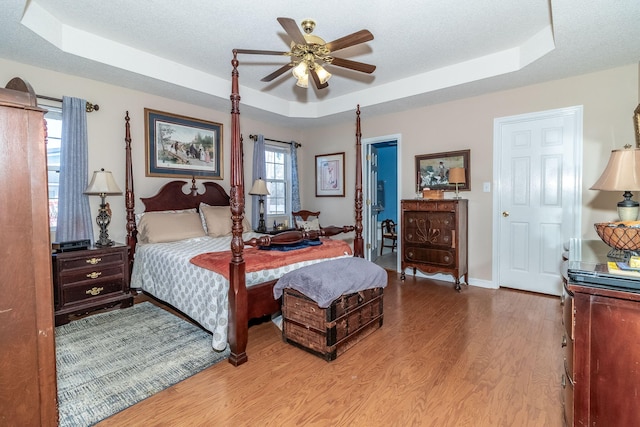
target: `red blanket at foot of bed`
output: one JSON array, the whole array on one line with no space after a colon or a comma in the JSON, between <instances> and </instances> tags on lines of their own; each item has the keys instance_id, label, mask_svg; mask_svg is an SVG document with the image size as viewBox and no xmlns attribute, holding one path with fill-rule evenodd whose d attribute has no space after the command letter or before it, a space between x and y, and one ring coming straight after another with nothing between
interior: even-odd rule
<instances>
[{"instance_id":1,"label":"red blanket at foot of bed","mask_svg":"<svg viewBox=\"0 0 640 427\"><path fill-rule=\"evenodd\" d=\"M246 273L264 270L273 269L300 262L318 259L324 259L333 258L345 255L352 255L352 251L349 245L345 242L341 240L322 239L322 245L308 247L300 249L288 251L262 250L255 248L244 248L244 258L246 265L245 269ZM222 275L229 280L229 263L231 259L231 251L205 253L195 256L190 261L193 265L208 269Z\"/></svg>"}]
</instances>

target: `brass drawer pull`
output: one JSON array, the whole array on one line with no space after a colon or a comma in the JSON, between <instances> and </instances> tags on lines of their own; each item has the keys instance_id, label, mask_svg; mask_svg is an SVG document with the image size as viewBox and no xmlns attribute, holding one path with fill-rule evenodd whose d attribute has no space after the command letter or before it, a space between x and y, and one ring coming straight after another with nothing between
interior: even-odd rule
<instances>
[{"instance_id":1,"label":"brass drawer pull","mask_svg":"<svg viewBox=\"0 0 640 427\"><path fill-rule=\"evenodd\" d=\"M91 273L86 275L87 278L95 279L99 277L102 273L103 272L93 272Z\"/></svg>"},{"instance_id":2,"label":"brass drawer pull","mask_svg":"<svg viewBox=\"0 0 640 427\"><path fill-rule=\"evenodd\" d=\"M99 295L104 289L103 287L97 288L99 287L93 287L93 288L86 291L85 293L88 294L95 296L95 295Z\"/></svg>"},{"instance_id":3,"label":"brass drawer pull","mask_svg":"<svg viewBox=\"0 0 640 427\"><path fill-rule=\"evenodd\" d=\"M86 263L93 265L95 265L102 261L101 258L94 258L96 257L89 259L86 260Z\"/></svg>"}]
</instances>

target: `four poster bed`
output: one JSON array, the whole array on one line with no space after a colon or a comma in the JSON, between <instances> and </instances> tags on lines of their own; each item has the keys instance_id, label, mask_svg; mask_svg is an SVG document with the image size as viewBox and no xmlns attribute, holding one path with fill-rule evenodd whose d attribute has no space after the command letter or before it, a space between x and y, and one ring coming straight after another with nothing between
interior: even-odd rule
<instances>
[{"instance_id":1,"label":"four poster bed","mask_svg":"<svg viewBox=\"0 0 640 427\"><path fill-rule=\"evenodd\" d=\"M213 349L223 350L228 343L230 350L229 362L236 366L248 361L246 352L249 320L278 312L281 307L273 295L273 287L278 278L288 271L328 259L350 256L363 257L362 219L361 138L359 105L356 113L355 226L325 227L318 231L287 231L272 236L253 233L244 219L245 197L243 166L243 144L240 128L238 69L237 51L233 51L232 63L231 124L231 165L229 194L216 182L203 182L204 192L199 193L194 178L188 195L183 192L185 181L172 181L163 186L155 196L142 199L146 212L136 219L129 119L128 112L125 118L126 164L126 189L125 196L131 284L132 289L139 289L171 305L213 333ZM196 233L183 240L167 238L167 234L178 233L193 223L197 210L206 234ZM355 231L353 253L345 242L329 238L337 234ZM313 242L311 247L291 251L263 250L285 245L297 245ZM211 230L225 225L231 229L212 237ZM224 215L209 213L221 209Z\"/></svg>"}]
</instances>

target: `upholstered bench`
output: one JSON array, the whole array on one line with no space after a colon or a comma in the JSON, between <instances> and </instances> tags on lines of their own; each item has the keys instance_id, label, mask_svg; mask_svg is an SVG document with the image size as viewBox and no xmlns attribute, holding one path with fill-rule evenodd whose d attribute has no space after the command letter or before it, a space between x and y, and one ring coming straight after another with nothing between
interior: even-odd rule
<instances>
[{"instance_id":1,"label":"upholstered bench","mask_svg":"<svg viewBox=\"0 0 640 427\"><path fill-rule=\"evenodd\" d=\"M280 278L274 287L274 297L279 299L282 295L283 340L329 361L333 360L364 338L382 326L383 322L383 289L387 283L387 274L385 270L371 262L355 257L348 257L318 263L289 272Z\"/></svg>"}]
</instances>

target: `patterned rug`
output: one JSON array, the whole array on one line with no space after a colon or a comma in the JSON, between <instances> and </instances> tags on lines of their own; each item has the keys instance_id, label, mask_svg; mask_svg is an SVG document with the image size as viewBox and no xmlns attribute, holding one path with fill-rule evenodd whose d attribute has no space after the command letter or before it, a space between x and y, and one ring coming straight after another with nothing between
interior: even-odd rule
<instances>
[{"instance_id":1,"label":"patterned rug","mask_svg":"<svg viewBox=\"0 0 640 427\"><path fill-rule=\"evenodd\" d=\"M228 357L230 351L218 352L212 349L212 336L207 332L148 302L143 302L132 307L89 316L56 328L56 356L60 426L90 426Z\"/></svg>"}]
</instances>

